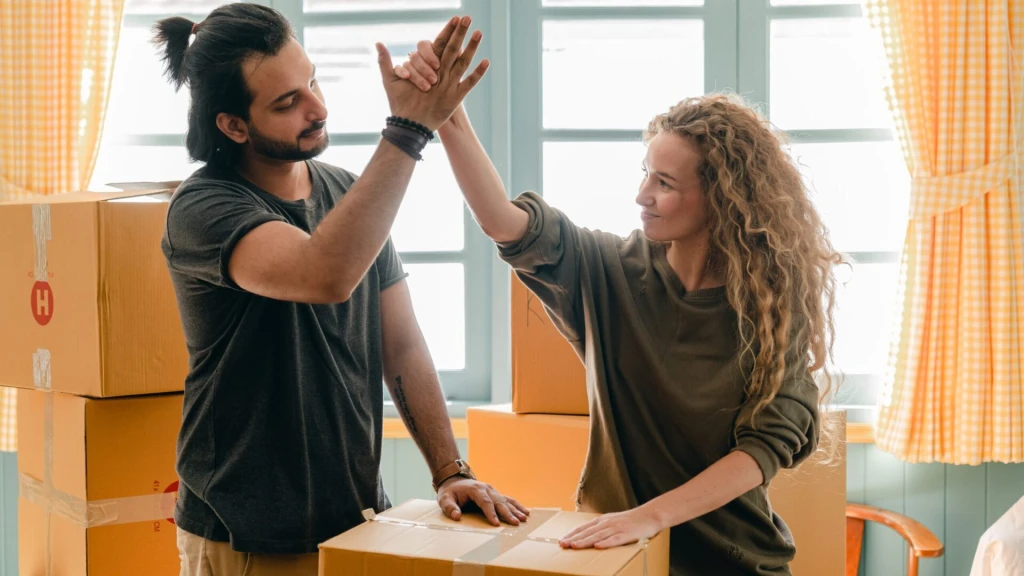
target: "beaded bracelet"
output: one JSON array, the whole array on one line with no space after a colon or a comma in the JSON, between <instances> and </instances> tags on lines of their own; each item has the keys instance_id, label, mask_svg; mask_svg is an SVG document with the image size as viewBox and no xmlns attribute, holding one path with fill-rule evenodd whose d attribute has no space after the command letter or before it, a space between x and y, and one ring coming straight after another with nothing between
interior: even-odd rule
<instances>
[{"instance_id":1,"label":"beaded bracelet","mask_svg":"<svg viewBox=\"0 0 1024 576\"><path fill-rule=\"evenodd\" d=\"M432 131L431 131L425 126L415 121L405 118L397 116L390 116L386 119L386 123L389 125L399 126L411 129L419 133L429 140L432 140L434 136Z\"/></svg>"}]
</instances>

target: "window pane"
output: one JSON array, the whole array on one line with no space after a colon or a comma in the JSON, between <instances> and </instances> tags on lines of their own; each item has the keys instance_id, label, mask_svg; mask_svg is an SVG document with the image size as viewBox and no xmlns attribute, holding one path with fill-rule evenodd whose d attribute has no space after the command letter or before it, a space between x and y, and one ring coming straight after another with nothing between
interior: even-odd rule
<instances>
[{"instance_id":1,"label":"window pane","mask_svg":"<svg viewBox=\"0 0 1024 576\"><path fill-rule=\"evenodd\" d=\"M441 144L430 144L423 152L424 161L417 163L411 182L398 213L391 233L397 249L402 252L445 251L461 251L464 246L464 213L463 198ZM325 162L342 167L356 174L360 174L376 150L376 146L339 146L330 146L319 159Z\"/></svg>"},{"instance_id":2,"label":"window pane","mask_svg":"<svg viewBox=\"0 0 1024 576\"><path fill-rule=\"evenodd\" d=\"M887 69L881 44L864 18L834 18L830 19L810 19L776 20L771 23L770 76L770 112L773 123L785 129L820 129L888 127L891 123L884 93L884 79Z\"/></svg>"},{"instance_id":3,"label":"window pane","mask_svg":"<svg viewBox=\"0 0 1024 576\"><path fill-rule=\"evenodd\" d=\"M703 22L699 20L625 21L602 21L547 21L543 23L543 124L545 128L582 129L644 129L654 115L661 113L685 97L704 94Z\"/></svg>"},{"instance_id":4,"label":"window pane","mask_svg":"<svg viewBox=\"0 0 1024 576\"><path fill-rule=\"evenodd\" d=\"M859 143L798 144L792 146L792 153L797 160L816 203L831 233L833 244L838 250L846 252L900 251L904 239L909 198L909 176L898 145L893 142L867 142Z\"/></svg>"},{"instance_id":5,"label":"window pane","mask_svg":"<svg viewBox=\"0 0 1024 576\"><path fill-rule=\"evenodd\" d=\"M404 268L409 274L408 282L415 313L427 343L437 370L461 370L465 368L465 314L464 269L462 264L454 263L439 264L405 264Z\"/></svg>"},{"instance_id":6,"label":"window pane","mask_svg":"<svg viewBox=\"0 0 1024 576\"><path fill-rule=\"evenodd\" d=\"M846 282L838 291L835 319L836 329L836 339L833 351L835 364L844 374L883 374L887 363L895 312L898 308L896 297L898 284L899 264L855 264L852 269L845 266L837 267L837 276Z\"/></svg>"},{"instance_id":7,"label":"window pane","mask_svg":"<svg viewBox=\"0 0 1024 576\"><path fill-rule=\"evenodd\" d=\"M394 24L343 27L306 27L305 32L305 48L311 60L317 67L317 75L328 109L333 112L327 121L330 132L369 132L378 133L383 129L385 118L391 114L382 84L375 47L376 42L383 42L388 48L395 65L406 62L409 52L414 51L419 40L435 38L444 25L444 21L436 23ZM483 56L479 51L475 60L479 62Z\"/></svg>"},{"instance_id":8,"label":"window pane","mask_svg":"<svg viewBox=\"0 0 1024 576\"><path fill-rule=\"evenodd\" d=\"M163 66L159 59L155 46L151 43L152 33L149 29L125 27L121 33L116 59L104 132L104 136L130 134L183 134L187 127L187 113L190 99L186 86L176 93L171 85L163 76Z\"/></svg>"},{"instance_id":9,"label":"window pane","mask_svg":"<svg viewBox=\"0 0 1024 576\"><path fill-rule=\"evenodd\" d=\"M304 7L305 11L315 11L319 12L334 11L346 12L355 11L384 11L413 9L417 10L434 9L457 8L461 6L460 0L304 0Z\"/></svg>"},{"instance_id":10,"label":"window pane","mask_svg":"<svg viewBox=\"0 0 1024 576\"><path fill-rule=\"evenodd\" d=\"M542 0L542 6L620 6L629 7L652 6L700 6L704 4L703 0Z\"/></svg>"},{"instance_id":11,"label":"window pane","mask_svg":"<svg viewBox=\"0 0 1024 576\"><path fill-rule=\"evenodd\" d=\"M101 146L100 152L90 184L90 189L112 182L184 180L203 165L189 163L185 148L181 146L111 146Z\"/></svg>"},{"instance_id":12,"label":"window pane","mask_svg":"<svg viewBox=\"0 0 1024 576\"><path fill-rule=\"evenodd\" d=\"M639 207L635 202L642 176L641 167L647 148L639 142L606 143L596 142L578 143L548 142L543 144L543 191L545 199L552 205L565 212L576 225L605 231L625 236L640 227Z\"/></svg>"},{"instance_id":13,"label":"window pane","mask_svg":"<svg viewBox=\"0 0 1024 576\"><path fill-rule=\"evenodd\" d=\"M206 14L225 2L222 0L126 0L125 12L133 14Z\"/></svg>"}]
</instances>

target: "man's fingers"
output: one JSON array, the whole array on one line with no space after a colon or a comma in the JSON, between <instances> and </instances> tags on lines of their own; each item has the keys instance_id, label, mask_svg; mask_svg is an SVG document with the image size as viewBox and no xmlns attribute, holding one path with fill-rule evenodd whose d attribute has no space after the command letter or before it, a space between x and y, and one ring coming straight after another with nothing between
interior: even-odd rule
<instances>
[{"instance_id":1,"label":"man's fingers","mask_svg":"<svg viewBox=\"0 0 1024 576\"><path fill-rule=\"evenodd\" d=\"M462 76L469 67L473 60L476 52L480 44L483 33L479 30L475 30L471 36L468 44L466 48L456 60L451 69L451 75L456 79L461 80Z\"/></svg>"},{"instance_id":2,"label":"man's fingers","mask_svg":"<svg viewBox=\"0 0 1024 576\"><path fill-rule=\"evenodd\" d=\"M395 77L394 66L392 62L391 56L388 50L384 44L377 42L376 46L378 54L378 63L380 68L381 74L384 79L391 79Z\"/></svg>"},{"instance_id":3,"label":"man's fingers","mask_svg":"<svg viewBox=\"0 0 1024 576\"><path fill-rule=\"evenodd\" d=\"M498 502L495 506L498 515L501 520L509 524L517 526L520 524L520 520L513 512L510 506L506 503L502 502Z\"/></svg>"},{"instance_id":4,"label":"man's fingers","mask_svg":"<svg viewBox=\"0 0 1024 576\"><path fill-rule=\"evenodd\" d=\"M509 505L513 512L517 514L517 518L518 516L521 521L526 521L530 513L528 509L513 498L506 498L506 501Z\"/></svg>"},{"instance_id":5,"label":"man's fingers","mask_svg":"<svg viewBox=\"0 0 1024 576\"><path fill-rule=\"evenodd\" d=\"M457 504L454 497L449 493L447 493L439 499L439 505L446 516L454 520L459 520L461 516L461 510Z\"/></svg>"},{"instance_id":6,"label":"man's fingers","mask_svg":"<svg viewBox=\"0 0 1024 576\"><path fill-rule=\"evenodd\" d=\"M471 21L470 16L464 16L459 23L445 47L441 57L440 70L443 74L450 69L461 51L463 43Z\"/></svg>"},{"instance_id":7,"label":"man's fingers","mask_svg":"<svg viewBox=\"0 0 1024 576\"><path fill-rule=\"evenodd\" d=\"M495 504L484 489L477 489L472 491L471 498L492 525L500 526L500 521L495 508Z\"/></svg>"},{"instance_id":8,"label":"man's fingers","mask_svg":"<svg viewBox=\"0 0 1024 576\"><path fill-rule=\"evenodd\" d=\"M417 45L417 52L432 69L436 71L440 66L440 50L435 53L434 46L431 42L422 39Z\"/></svg>"},{"instance_id":9,"label":"man's fingers","mask_svg":"<svg viewBox=\"0 0 1024 576\"><path fill-rule=\"evenodd\" d=\"M485 60L481 61L474 71L460 83L459 88L462 97L469 93L479 82L483 77L489 66L489 60Z\"/></svg>"},{"instance_id":10,"label":"man's fingers","mask_svg":"<svg viewBox=\"0 0 1024 576\"><path fill-rule=\"evenodd\" d=\"M432 43L431 50L439 59L447 45L460 22L461 18L457 17L453 17L445 26Z\"/></svg>"},{"instance_id":11,"label":"man's fingers","mask_svg":"<svg viewBox=\"0 0 1024 576\"><path fill-rule=\"evenodd\" d=\"M419 52L414 52L410 54L408 65L431 85L435 84L437 81L437 72L427 63Z\"/></svg>"}]
</instances>

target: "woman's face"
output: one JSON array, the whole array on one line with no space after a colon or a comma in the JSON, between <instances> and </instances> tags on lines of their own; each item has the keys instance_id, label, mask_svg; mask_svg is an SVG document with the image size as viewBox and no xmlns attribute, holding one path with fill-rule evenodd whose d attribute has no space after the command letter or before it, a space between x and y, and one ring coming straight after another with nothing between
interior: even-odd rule
<instances>
[{"instance_id":1,"label":"woman's face","mask_svg":"<svg viewBox=\"0 0 1024 576\"><path fill-rule=\"evenodd\" d=\"M636 201L641 207L641 219L645 236L652 241L665 242L693 240L706 233L706 204L698 173L700 158L695 148L686 140L672 132L660 132L649 141L643 164L643 177Z\"/></svg>"}]
</instances>

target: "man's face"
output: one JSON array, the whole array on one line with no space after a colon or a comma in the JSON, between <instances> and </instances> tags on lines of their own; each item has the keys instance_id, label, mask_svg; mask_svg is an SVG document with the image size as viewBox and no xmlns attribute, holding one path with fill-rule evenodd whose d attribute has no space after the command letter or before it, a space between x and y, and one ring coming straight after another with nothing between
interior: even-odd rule
<instances>
[{"instance_id":1,"label":"man's face","mask_svg":"<svg viewBox=\"0 0 1024 576\"><path fill-rule=\"evenodd\" d=\"M275 56L250 58L243 65L243 73L248 86L253 94L249 120L246 124L248 140L254 152L269 159L285 161L300 161L316 157L328 147L328 137L326 127L327 110L324 105L321 91L315 77L315 67L309 60L300 44L294 39L290 39Z\"/></svg>"}]
</instances>

